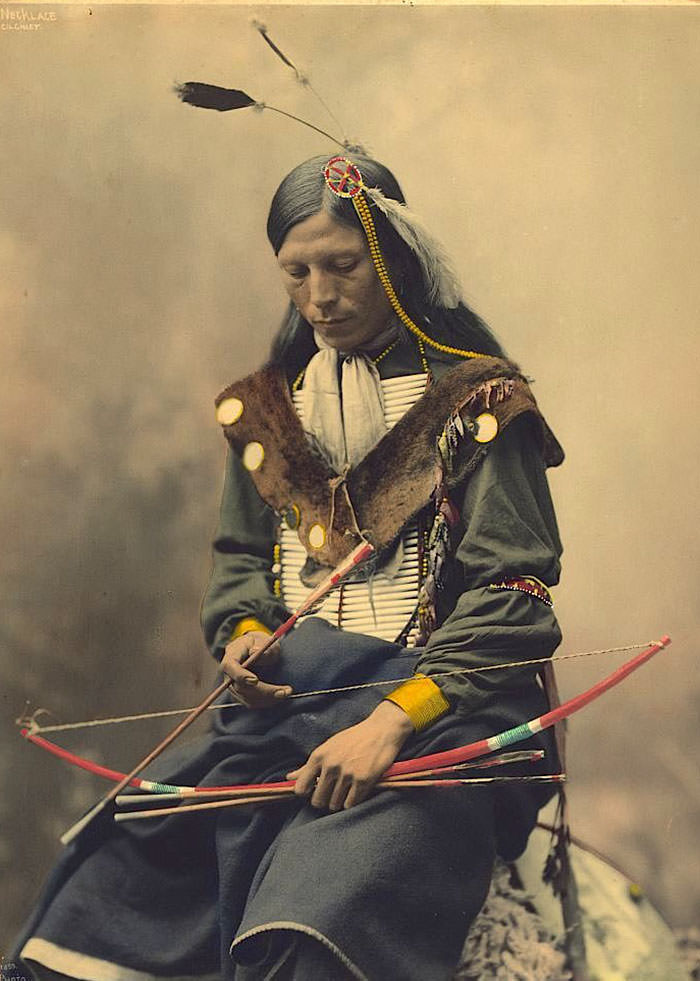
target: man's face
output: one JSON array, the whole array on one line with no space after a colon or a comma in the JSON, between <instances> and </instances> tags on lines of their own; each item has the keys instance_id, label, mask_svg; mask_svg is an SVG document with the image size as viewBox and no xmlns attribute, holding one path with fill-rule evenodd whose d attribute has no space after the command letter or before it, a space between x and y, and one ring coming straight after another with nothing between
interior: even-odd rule
<instances>
[{"instance_id":1,"label":"man's face","mask_svg":"<svg viewBox=\"0 0 700 981\"><path fill-rule=\"evenodd\" d=\"M367 344L387 327L393 316L392 309L374 268L364 234L360 229L339 222L324 210L293 226L287 235L277 256L287 292L302 316L330 347L345 352Z\"/></svg>"}]
</instances>

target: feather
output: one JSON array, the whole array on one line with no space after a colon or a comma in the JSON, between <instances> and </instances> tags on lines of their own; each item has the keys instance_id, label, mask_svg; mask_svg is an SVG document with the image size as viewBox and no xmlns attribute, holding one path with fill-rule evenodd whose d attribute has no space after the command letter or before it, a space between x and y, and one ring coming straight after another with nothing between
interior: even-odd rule
<instances>
[{"instance_id":1,"label":"feather","mask_svg":"<svg viewBox=\"0 0 700 981\"><path fill-rule=\"evenodd\" d=\"M346 150L350 154L357 154L365 156L371 156L373 155L369 148L364 144L353 139L346 139L343 144Z\"/></svg>"},{"instance_id":2,"label":"feather","mask_svg":"<svg viewBox=\"0 0 700 981\"><path fill-rule=\"evenodd\" d=\"M444 308L453 309L458 306L461 298L461 289L457 276L443 247L426 228L416 214L411 211L407 206L386 197L379 188L365 188L365 193L383 214L417 257L425 279L431 302Z\"/></svg>"},{"instance_id":3,"label":"feather","mask_svg":"<svg viewBox=\"0 0 700 981\"><path fill-rule=\"evenodd\" d=\"M299 68L281 49L270 37L266 24L253 17L250 22L252 27L257 31L268 46L284 64L293 71L297 82L311 91L343 135L344 129L339 120L328 104L314 87L309 77L308 73ZM344 135L342 142L331 136L332 140L342 145L347 149L349 145Z\"/></svg>"},{"instance_id":4,"label":"feather","mask_svg":"<svg viewBox=\"0 0 700 981\"><path fill-rule=\"evenodd\" d=\"M221 111L226 111L253 106L257 104L255 100L241 90L229 89L201 82L188 82L174 86L176 93L182 101L193 106Z\"/></svg>"},{"instance_id":5,"label":"feather","mask_svg":"<svg viewBox=\"0 0 700 981\"><path fill-rule=\"evenodd\" d=\"M254 18L251 21L251 26L258 31L261 36L271 49L280 59L286 65L294 71L301 82L301 74L294 64L281 50L273 41L267 32L267 26L263 23Z\"/></svg>"}]
</instances>

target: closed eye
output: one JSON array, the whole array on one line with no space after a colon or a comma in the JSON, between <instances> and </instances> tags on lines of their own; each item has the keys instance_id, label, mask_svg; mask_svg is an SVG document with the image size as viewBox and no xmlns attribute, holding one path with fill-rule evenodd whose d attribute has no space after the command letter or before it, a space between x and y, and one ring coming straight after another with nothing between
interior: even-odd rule
<instances>
[{"instance_id":1,"label":"closed eye","mask_svg":"<svg viewBox=\"0 0 700 981\"><path fill-rule=\"evenodd\" d=\"M350 260L336 261L330 266L331 270L341 274L345 274L353 271L358 266L358 261L354 259Z\"/></svg>"},{"instance_id":2,"label":"closed eye","mask_svg":"<svg viewBox=\"0 0 700 981\"><path fill-rule=\"evenodd\" d=\"M305 278L308 272L308 270L304 267L289 267L284 270L287 275L296 280L301 280Z\"/></svg>"}]
</instances>

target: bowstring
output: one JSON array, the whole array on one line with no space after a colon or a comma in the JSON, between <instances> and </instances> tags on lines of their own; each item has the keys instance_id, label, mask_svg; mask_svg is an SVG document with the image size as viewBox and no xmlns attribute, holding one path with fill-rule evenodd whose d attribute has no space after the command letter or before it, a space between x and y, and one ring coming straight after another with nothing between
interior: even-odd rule
<instances>
[{"instance_id":1,"label":"bowstring","mask_svg":"<svg viewBox=\"0 0 700 981\"><path fill-rule=\"evenodd\" d=\"M120 724L151 719L156 719L189 714L193 709L187 708L166 710L48 725L42 725L37 722L37 716L44 714L52 714L47 709L39 708L30 716L21 717L16 720L17 724L28 728L30 735L37 735ZM531 666L537 664L555 664L564 661L607 654L617 654L648 647L654 642L631 644L618 647L571 653L557 656L527 659L500 664L455 669L429 674L431 679L460 675L476 674L484 672ZM386 686L395 686L411 679L397 678L294 693L284 700L297 699L342 694L347 692ZM234 708L243 708L243 703L234 701L210 705L208 711L219 711Z\"/></svg>"}]
</instances>

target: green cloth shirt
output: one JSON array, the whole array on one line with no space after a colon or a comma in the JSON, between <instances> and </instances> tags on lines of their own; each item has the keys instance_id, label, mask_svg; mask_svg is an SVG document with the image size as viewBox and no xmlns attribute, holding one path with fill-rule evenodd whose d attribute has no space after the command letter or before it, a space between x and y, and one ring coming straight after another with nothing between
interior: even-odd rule
<instances>
[{"instance_id":1,"label":"green cloth shirt","mask_svg":"<svg viewBox=\"0 0 700 981\"><path fill-rule=\"evenodd\" d=\"M441 675L451 672L551 656L562 637L552 608L537 598L520 591L495 590L491 587L505 578L534 576L550 588L559 581L561 545L538 439L531 419L521 415L496 437L476 471L453 496L461 518L453 533L454 553L439 604L440 624L418 655L416 670L435 679L455 712L466 714L497 697L500 690L516 688L541 665L473 673ZM237 456L229 450L219 523L213 544L213 571L200 611L205 639L214 656L220 659L239 620L254 618L273 631L289 616L280 598L274 595L272 568L277 516L264 502ZM422 371L415 346L402 342L379 363L381 378ZM429 359L430 369L438 378L455 362L441 355Z\"/></svg>"}]
</instances>

